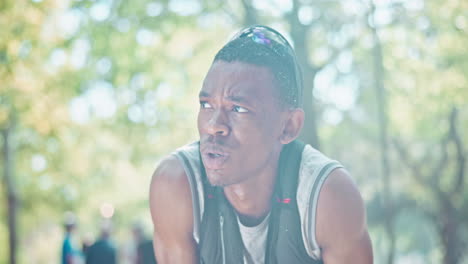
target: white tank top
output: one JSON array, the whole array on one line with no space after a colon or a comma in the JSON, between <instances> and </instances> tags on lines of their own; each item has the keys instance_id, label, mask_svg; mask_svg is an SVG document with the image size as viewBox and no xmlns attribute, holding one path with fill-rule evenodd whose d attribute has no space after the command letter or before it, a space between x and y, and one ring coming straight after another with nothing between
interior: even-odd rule
<instances>
[{"instance_id":1,"label":"white tank top","mask_svg":"<svg viewBox=\"0 0 468 264\"><path fill-rule=\"evenodd\" d=\"M264 262L266 247L266 243L268 231L269 214L261 223L256 226L252 227L248 227L243 225L237 217L237 219L242 240L245 248L244 263L247 264L263 264Z\"/></svg>"},{"instance_id":2,"label":"white tank top","mask_svg":"<svg viewBox=\"0 0 468 264\"><path fill-rule=\"evenodd\" d=\"M324 182L330 173L334 169L342 167L338 162L330 159L320 152L309 145L306 145L303 151L299 172L298 186L296 198L300 216L302 236L305 248L309 256L314 259L321 259L321 252L316 240L316 213L319 194ZM177 149L173 154L182 162L188 178L192 194L192 200L194 224L194 230L193 235L196 242L199 243L199 236L200 226L204 210L204 204L203 185L201 175L201 164L199 152L199 144L196 142ZM243 261L247 264L260 264L264 263L265 252L266 248L266 241L268 230L268 216L260 224L254 227L247 227L241 224L238 218L240 232L246 251Z\"/></svg>"}]
</instances>

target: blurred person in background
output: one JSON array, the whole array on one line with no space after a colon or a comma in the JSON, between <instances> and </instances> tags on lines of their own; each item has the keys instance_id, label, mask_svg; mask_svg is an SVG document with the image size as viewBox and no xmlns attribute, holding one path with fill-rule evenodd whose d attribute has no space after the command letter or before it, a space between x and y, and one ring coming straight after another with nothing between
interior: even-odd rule
<instances>
[{"instance_id":1,"label":"blurred person in background","mask_svg":"<svg viewBox=\"0 0 468 264\"><path fill-rule=\"evenodd\" d=\"M65 219L64 223L65 233L64 241L63 241L62 245L61 264L75 264L80 263L81 253L74 245L74 234L76 229L77 223L76 216L70 212L65 213Z\"/></svg>"},{"instance_id":2,"label":"blurred person in background","mask_svg":"<svg viewBox=\"0 0 468 264\"><path fill-rule=\"evenodd\" d=\"M139 223L135 223L132 229L134 237L136 244L136 253L135 264L156 264L156 261L153 246L153 241L145 233L143 226Z\"/></svg>"},{"instance_id":3,"label":"blurred person in background","mask_svg":"<svg viewBox=\"0 0 468 264\"><path fill-rule=\"evenodd\" d=\"M82 237L82 251L85 256L89 248L93 243L93 238L92 234L88 232L89 233L85 233Z\"/></svg>"},{"instance_id":4,"label":"blurred person in background","mask_svg":"<svg viewBox=\"0 0 468 264\"><path fill-rule=\"evenodd\" d=\"M117 251L115 246L111 239L111 235L112 229L111 223L109 221L105 221L101 227L101 231L100 236L95 243L90 246L87 250L86 257L86 264L113 264L117 263Z\"/></svg>"}]
</instances>

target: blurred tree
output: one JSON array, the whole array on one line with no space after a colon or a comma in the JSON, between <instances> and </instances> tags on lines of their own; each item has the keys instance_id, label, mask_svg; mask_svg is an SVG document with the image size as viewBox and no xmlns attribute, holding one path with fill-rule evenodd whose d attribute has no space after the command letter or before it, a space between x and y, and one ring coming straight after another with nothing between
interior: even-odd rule
<instances>
[{"instance_id":1,"label":"blurred tree","mask_svg":"<svg viewBox=\"0 0 468 264\"><path fill-rule=\"evenodd\" d=\"M378 26L376 16L376 8L374 2L371 0L369 4L370 8L368 16L368 24L371 32L373 43L372 51L373 65L374 86L376 93L377 118L378 122L378 133L381 161L382 189L382 208L385 216L384 219L384 224L389 243L388 255L386 263L390 264L394 263L395 245L396 241L395 224L395 212L393 202L392 191L389 152L389 145L388 141L389 127L387 110L387 92L384 84L385 78L384 60L381 42L378 32Z\"/></svg>"},{"instance_id":2,"label":"blurred tree","mask_svg":"<svg viewBox=\"0 0 468 264\"><path fill-rule=\"evenodd\" d=\"M427 209L439 217L429 223L433 225L440 242L440 263L458 263L463 257L458 246L465 249L465 242L450 233L465 234L464 228L451 222L457 222L460 217L438 209L438 207L463 209L463 203L450 204L437 198L440 188L445 191L451 177L447 173L458 168L463 168L466 161L452 153L452 159L447 160L444 148L433 148L441 138L446 142L445 127L454 132L454 114L447 123L443 118L452 106L466 108L462 103L466 98L467 79L457 73L466 69L462 53L458 51L458 45L467 41L466 35L457 30L453 30L445 27L461 18L456 10L467 10L465 4L455 1L443 7L443 17L438 11L441 7L432 1L429 5L419 4L410 5L395 3L387 7L387 11L393 13L391 21L380 34L385 40L384 53L393 55L385 64L389 78L387 78L391 92L390 100L392 107L390 112L392 137L404 142L403 144L395 144L395 157L399 157L408 167L419 166L425 167L420 172L412 168L410 173L404 173L397 164L393 169L398 173L391 173L399 182L399 199L413 199L402 211L406 212L419 210L428 217ZM430 175L437 175L440 186L432 186L416 187L423 181L432 182ZM458 240L457 246L449 250L445 244ZM452 52L459 53L461 60L453 60ZM401 242L400 226L395 231ZM444 170L439 170L439 165L427 166L431 164L443 164ZM404 176L419 179L414 181L408 181ZM453 78L458 79L456 84L450 83ZM451 43L449 48L444 42ZM458 194L461 198L467 194ZM435 218L429 217L424 221ZM443 29L438 27L443 24ZM417 162L414 157L419 157ZM458 183L463 186L463 181ZM444 219L439 215L445 215Z\"/></svg>"},{"instance_id":3,"label":"blurred tree","mask_svg":"<svg viewBox=\"0 0 468 264\"><path fill-rule=\"evenodd\" d=\"M9 262L13 264L17 263L17 243L18 239L17 228L17 217L18 199L18 195L13 172L13 168L14 166L12 149L11 144L12 144L11 139L12 133L14 129L14 117L9 117L7 122L1 130L2 137L3 141L3 145L2 152L4 169L3 172L3 177L7 204L6 204L8 219L7 221L8 225L9 234L8 238L9 244ZM10 115L13 116L15 112L11 111Z\"/></svg>"},{"instance_id":4,"label":"blurred tree","mask_svg":"<svg viewBox=\"0 0 468 264\"><path fill-rule=\"evenodd\" d=\"M0 23L2 26L0 45L0 63L2 66L0 72L0 77L2 80L2 86L0 89L0 128L2 136L2 163L4 168L3 173L3 186L5 190L6 211L8 228L9 262L14 264L17 263L18 235L18 227L19 223L18 212L21 197L16 178L18 174L16 170L15 161L18 156L18 147L20 146L17 141L19 137L17 130L18 126L17 123L22 121L22 115L29 110L31 97L31 84L28 78L31 74L30 67L34 67L34 60L29 55L32 43L39 40L39 33L38 26L34 24L40 22L43 18L42 14L33 8L25 8L25 1L14 4L10 2L2 2L0 5ZM29 15L26 19L17 19L25 14L23 12Z\"/></svg>"},{"instance_id":5,"label":"blurred tree","mask_svg":"<svg viewBox=\"0 0 468 264\"><path fill-rule=\"evenodd\" d=\"M425 213L437 228L438 233L443 249L443 263L461 263L462 258L468 244L463 238L468 232L466 228L467 224L466 211L460 210L468 207L468 203L464 189L466 170L466 150L457 127L458 110L455 107L451 112L448 119L449 127L447 135L443 137L439 147L441 156L438 161L432 161L433 166L428 170L423 168L430 158L429 155L418 161L413 160L406 147L397 139L393 140L397 149L403 164L407 166L415 180L426 190L430 192L427 197L434 202L420 208ZM406 142L406 146L410 145ZM429 149L426 153L430 153ZM449 167L453 165L453 169Z\"/></svg>"}]
</instances>

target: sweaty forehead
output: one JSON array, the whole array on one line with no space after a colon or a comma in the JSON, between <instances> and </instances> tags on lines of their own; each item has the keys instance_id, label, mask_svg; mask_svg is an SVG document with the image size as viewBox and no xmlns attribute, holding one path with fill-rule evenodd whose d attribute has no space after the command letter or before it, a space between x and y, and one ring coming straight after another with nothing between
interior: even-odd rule
<instances>
[{"instance_id":1,"label":"sweaty forehead","mask_svg":"<svg viewBox=\"0 0 468 264\"><path fill-rule=\"evenodd\" d=\"M201 94L212 96L235 97L242 97L252 101L264 100L274 97L276 92L274 77L270 70L268 68L251 64L236 61L234 62L217 61L214 62L207 75L204 81Z\"/></svg>"}]
</instances>

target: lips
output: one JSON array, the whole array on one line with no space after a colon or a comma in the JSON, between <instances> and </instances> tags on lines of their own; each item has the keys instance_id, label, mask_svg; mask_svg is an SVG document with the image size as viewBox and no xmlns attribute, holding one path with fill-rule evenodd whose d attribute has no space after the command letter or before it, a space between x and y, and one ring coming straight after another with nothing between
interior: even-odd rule
<instances>
[{"instance_id":1,"label":"lips","mask_svg":"<svg viewBox=\"0 0 468 264\"><path fill-rule=\"evenodd\" d=\"M229 157L229 154L226 152L217 148L211 147L207 147L209 148L206 148L201 151L203 162L204 165L206 169L211 170L217 170L222 169Z\"/></svg>"}]
</instances>

